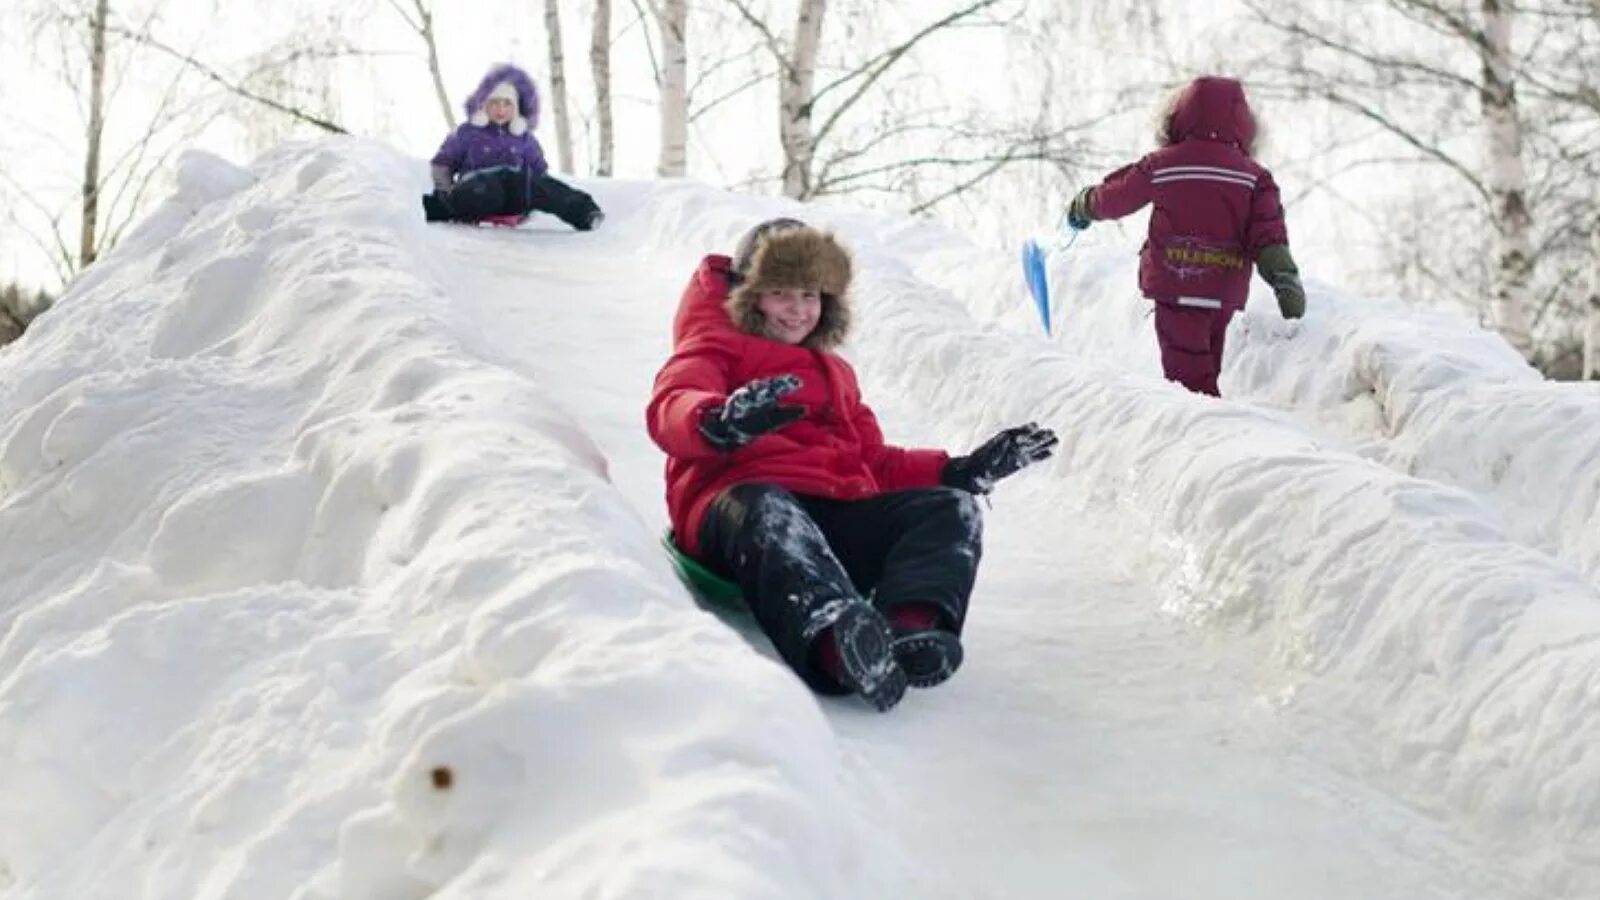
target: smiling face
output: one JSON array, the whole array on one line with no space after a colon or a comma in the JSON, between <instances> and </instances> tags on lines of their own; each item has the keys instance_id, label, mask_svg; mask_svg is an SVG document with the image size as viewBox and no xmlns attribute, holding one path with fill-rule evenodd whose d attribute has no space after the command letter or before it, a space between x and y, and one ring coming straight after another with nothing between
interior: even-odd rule
<instances>
[{"instance_id":1,"label":"smiling face","mask_svg":"<svg viewBox=\"0 0 1600 900\"><path fill-rule=\"evenodd\" d=\"M503 125L511 121L516 112L515 104L509 99L501 97L495 97L487 100L484 104L484 112L493 123Z\"/></svg>"},{"instance_id":2,"label":"smiling face","mask_svg":"<svg viewBox=\"0 0 1600 900\"><path fill-rule=\"evenodd\" d=\"M756 305L763 318L763 329L767 337L788 344L799 344L812 333L821 317L822 299L819 291L803 288L768 288L761 291Z\"/></svg>"}]
</instances>

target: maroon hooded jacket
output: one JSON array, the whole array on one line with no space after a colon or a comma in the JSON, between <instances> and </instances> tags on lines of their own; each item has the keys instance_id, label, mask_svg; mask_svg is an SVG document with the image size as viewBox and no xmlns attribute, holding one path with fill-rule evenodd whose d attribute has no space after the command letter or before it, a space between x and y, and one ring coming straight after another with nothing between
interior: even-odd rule
<instances>
[{"instance_id":1,"label":"maroon hooded jacket","mask_svg":"<svg viewBox=\"0 0 1600 900\"><path fill-rule=\"evenodd\" d=\"M1289 243L1278 189L1270 173L1250 156L1256 125L1242 86L1236 79L1203 76L1187 86L1178 97L1165 126L1162 148L1107 176L1091 195L1090 212L1094 219L1118 219L1152 203L1147 239L1141 251L1139 286L1146 297L1169 304L1239 308L1245 304L1253 264L1263 247Z\"/></svg>"},{"instance_id":2,"label":"maroon hooded jacket","mask_svg":"<svg viewBox=\"0 0 1600 900\"><path fill-rule=\"evenodd\" d=\"M675 352L658 373L645 417L651 438L666 454L667 503L677 545L691 555L699 555L698 534L709 505L729 486L749 482L768 482L799 493L836 499L861 499L889 491L937 485L948 455L940 450L902 448L886 444L873 412L863 401L852 366L831 350L832 336L824 343L830 349L786 344L740 330L728 313L731 259L713 254L703 260L684 291L674 323ZM716 450L698 430L705 407L724 402L731 392L750 381L790 373L801 378L801 387L782 402L804 406L805 416L730 453Z\"/></svg>"}]
</instances>

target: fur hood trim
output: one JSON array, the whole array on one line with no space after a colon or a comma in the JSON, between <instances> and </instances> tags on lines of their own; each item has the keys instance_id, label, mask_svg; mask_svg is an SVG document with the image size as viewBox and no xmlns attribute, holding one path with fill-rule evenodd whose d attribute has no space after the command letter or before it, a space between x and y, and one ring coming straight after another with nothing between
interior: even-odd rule
<instances>
[{"instance_id":1,"label":"fur hood trim","mask_svg":"<svg viewBox=\"0 0 1600 900\"><path fill-rule=\"evenodd\" d=\"M515 101L517 111L507 128L514 135L523 135L537 127L539 108L538 94L531 77L519 67L509 64L500 64L491 68L462 105L470 123L481 128L490 122L482 107L490 97L500 97L510 95Z\"/></svg>"}]
</instances>

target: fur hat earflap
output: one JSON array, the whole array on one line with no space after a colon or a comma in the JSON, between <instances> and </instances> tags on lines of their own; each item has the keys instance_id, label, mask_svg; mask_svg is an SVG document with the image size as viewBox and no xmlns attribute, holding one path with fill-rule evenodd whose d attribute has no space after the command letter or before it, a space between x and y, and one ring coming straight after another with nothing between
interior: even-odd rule
<instances>
[{"instance_id":1,"label":"fur hat earflap","mask_svg":"<svg viewBox=\"0 0 1600 900\"><path fill-rule=\"evenodd\" d=\"M728 296L727 309L736 327L749 334L764 334L764 320L757 305L762 291L773 288L803 288L817 290L822 296L822 309L818 325L801 343L812 350L831 351L847 337L851 319L849 289L852 277L851 255L832 234L809 227L789 227L771 231L760 238L754 249L750 265L741 282Z\"/></svg>"},{"instance_id":2,"label":"fur hat earflap","mask_svg":"<svg viewBox=\"0 0 1600 900\"><path fill-rule=\"evenodd\" d=\"M525 134L529 125L522 113L518 90L510 81L500 81L488 94L484 96L479 107L471 117L472 124L479 126L487 125L489 120L485 109L491 100L510 100L515 113L507 127L513 135Z\"/></svg>"}]
</instances>

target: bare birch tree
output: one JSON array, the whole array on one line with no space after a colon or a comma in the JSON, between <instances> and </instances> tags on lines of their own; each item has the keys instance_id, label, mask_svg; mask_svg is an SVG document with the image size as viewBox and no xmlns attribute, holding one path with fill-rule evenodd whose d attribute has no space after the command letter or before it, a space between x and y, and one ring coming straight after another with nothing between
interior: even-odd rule
<instances>
[{"instance_id":1,"label":"bare birch tree","mask_svg":"<svg viewBox=\"0 0 1600 900\"><path fill-rule=\"evenodd\" d=\"M437 45L433 10L425 0L410 0L409 8L399 0L387 0L388 4L405 22L424 44L428 67L442 115L449 129L453 130L457 124L454 108L449 98L443 79Z\"/></svg>"},{"instance_id":2,"label":"bare birch tree","mask_svg":"<svg viewBox=\"0 0 1600 900\"><path fill-rule=\"evenodd\" d=\"M812 165L818 137L813 127L812 116L815 106L815 83L817 59L828 0L801 0L790 53L778 57L781 75L779 91L780 126L780 144L784 153L783 188L785 195L795 198L806 198L812 195Z\"/></svg>"},{"instance_id":3,"label":"bare birch tree","mask_svg":"<svg viewBox=\"0 0 1600 900\"><path fill-rule=\"evenodd\" d=\"M83 177L80 190L81 212L78 269L86 268L94 262L98 254L97 233L101 179L100 165L105 121L107 46L106 36L110 0L97 0L87 25L89 34L89 61L90 77Z\"/></svg>"},{"instance_id":4,"label":"bare birch tree","mask_svg":"<svg viewBox=\"0 0 1600 900\"><path fill-rule=\"evenodd\" d=\"M1583 358L1582 379L1587 380L1600 380L1600 213L1597 213L1590 230L1591 248L1589 290L1584 326ZM1600 209L1600 198L1597 198L1597 209Z\"/></svg>"},{"instance_id":5,"label":"bare birch tree","mask_svg":"<svg viewBox=\"0 0 1600 900\"><path fill-rule=\"evenodd\" d=\"M689 145L694 127L751 91L773 81L774 75L766 49L758 44L726 40L724 36L749 24L732 6L711 3L694 9L696 26L719 37L696 49L691 76L689 3L685 0L630 0L641 20L654 25L655 40L645 40L658 97L659 137L657 172L661 177L681 177L687 174ZM717 143L707 147L708 164L715 169L718 165L715 155Z\"/></svg>"},{"instance_id":6,"label":"bare birch tree","mask_svg":"<svg viewBox=\"0 0 1600 900\"><path fill-rule=\"evenodd\" d=\"M1525 358L1534 358L1528 311L1531 300L1532 228L1523 155L1523 134L1517 94L1512 42L1514 11L1501 0L1482 0L1483 29L1472 29L1469 22L1441 9L1436 11L1450 26L1479 44L1483 87L1481 96L1489 172L1487 183L1495 228L1495 257L1491 278L1491 318L1496 329Z\"/></svg>"},{"instance_id":7,"label":"bare birch tree","mask_svg":"<svg viewBox=\"0 0 1600 900\"><path fill-rule=\"evenodd\" d=\"M571 119L569 110L559 0L545 0L545 19L550 75L551 112L555 119L558 165L561 170L567 172L573 171L573 151Z\"/></svg>"},{"instance_id":8,"label":"bare birch tree","mask_svg":"<svg viewBox=\"0 0 1600 900\"><path fill-rule=\"evenodd\" d=\"M1542 139L1535 147L1540 156L1551 156L1550 201L1540 200L1545 205L1558 202L1565 214L1551 224L1558 232L1546 240L1550 253L1569 261L1574 285L1558 312L1573 322L1577 357L1576 378L1600 379L1600 193L1593 186L1600 183L1600 141L1600 52L1600 0L1527 0L1518 9L1554 35L1554 40L1542 41L1541 52L1526 54L1519 71L1530 96L1545 107L1545 125L1535 136Z\"/></svg>"},{"instance_id":9,"label":"bare birch tree","mask_svg":"<svg viewBox=\"0 0 1600 900\"><path fill-rule=\"evenodd\" d=\"M280 46L282 55L266 54L248 60L243 74L231 75L156 34L166 5L160 0L142 3L89 0L83 3L37 3L25 15L41 64L56 71L62 85L76 96L83 118L81 130L69 136L48 123L20 122L34 140L58 148L25 176L0 168L0 209L53 267L63 285L109 250L147 209L175 153L194 142L238 98L326 130L342 131L338 124L266 95L251 86L259 76L330 51L288 37ZM72 166L70 206L60 166ZM199 44L204 29L189 38ZM222 87L221 95L207 88Z\"/></svg>"},{"instance_id":10,"label":"bare birch tree","mask_svg":"<svg viewBox=\"0 0 1600 900\"><path fill-rule=\"evenodd\" d=\"M650 8L655 20L661 43L661 59L659 76L659 151L657 175L664 178L684 177L687 173L687 150L690 95L688 79L688 0L652 0Z\"/></svg>"},{"instance_id":11,"label":"bare birch tree","mask_svg":"<svg viewBox=\"0 0 1600 900\"><path fill-rule=\"evenodd\" d=\"M608 177L613 174L614 152L614 132L611 81L611 0L594 0L590 53L591 72L595 90L599 137L597 152L596 174Z\"/></svg>"},{"instance_id":12,"label":"bare birch tree","mask_svg":"<svg viewBox=\"0 0 1600 900\"><path fill-rule=\"evenodd\" d=\"M94 0L86 6L45 5L32 12L33 44L58 67L61 81L77 94L84 117L81 139L60 140L64 158L77 162L75 215L56 204L39 184L49 180L44 170L54 158L22 180L0 170L0 180L10 195L4 205L9 219L39 248L63 284L109 249L141 208L143 197L174 143L174 132L195 133L182 126L195 121L195 111L183 101L177 76L168 79L146 123L115 149L108 149L112 99L119 85L113 83L112 55L126 42L115 40L126 29L114 21L117 11L108 0ZM146 22L156 16L160 4L143 11ZM126 70L126 60L116 68Z\"/></svg>"},{"instance_id":13,"label":"bare birch tree","mask_svg":"<svg viewBox=\"0 0 1600 900\"><path fill-rule=\"evenodd\" d=\"M826 156L825 144L838 140L850 116L864 110L863 102L882 91L886 76L909 57L920 44L936 34L972 21L1006 0L972 0L916 28L912 33L879 50L838 63L838 73L818 85L819 59L829 0L801 0L791 37L783 39L747 0L727 0L757 33L778 72L779 142L784 157L781 180L784 195L803 200L828 192L818 178L819 158ZM833 162L862 159L871 148L842 148ZM893 132L905 125L902 120L875 123L875 133ZM887 147L887 141L873 140L875 148ZM905 110L906 115L916 117L920 110Z\"/></svg>"}]
</instances>

